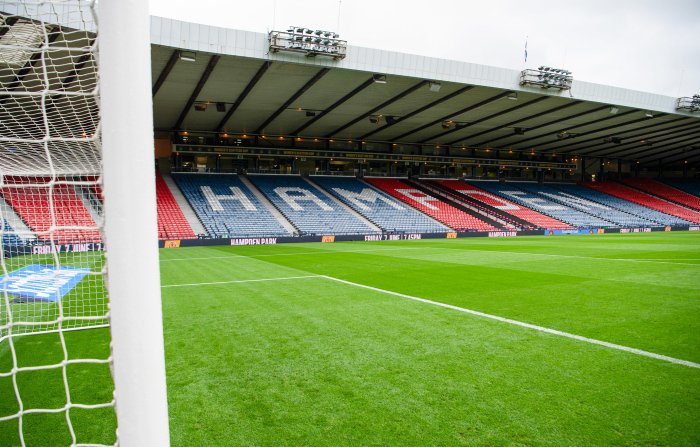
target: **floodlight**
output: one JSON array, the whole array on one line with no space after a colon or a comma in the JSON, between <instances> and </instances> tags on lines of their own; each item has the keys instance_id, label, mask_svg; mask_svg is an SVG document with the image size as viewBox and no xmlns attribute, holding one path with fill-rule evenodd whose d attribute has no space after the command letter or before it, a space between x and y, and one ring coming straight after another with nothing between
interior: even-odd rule
<instances>
[{"instance_id":1,"label":"floodlight","mask_svg":"<svg viewBox=\"0 0 700 447\"><path fill-rule=\"evenodd\" d=\"M441 127L444 129L450 129L454 123L452 120L446 120L441 123Z\"/></svg>"},{"instance_id":2,"label":"floodlight","mask_svg":"<svg viewBox=\"0 0 700 447\"><path fill-rule=\"evenodd\" d=\"M645 114L646 117L649 118L653 118L654 116L652 112L650 111L646 111Z\"/></svg>"},{"instance_id":3,"label":"floodlight","mask_svg":"<svg viewBox=\"0 0 700 447\"><path fill-rule=\"evenodd\" d=\"M373 124L378 124L381 119L381 115L371 115L368 117L370 122Z\"/></svg>"},{"instance_id":4,"label":"floodlight","mask_svg":"<svg viewBox=\"0 0 700 447\"><path fill-rule=\"evenodd\" d=\"M429 91L434 92L439 92L441 88L441 84L440 82L430 81L429 84Z\"/></svg>"},{"instance_id":5,"label":"floodlight","mask_svg":"<svg viewBox=\"0 0 700 447\"><path fill-rule=\"evenodd\" d=\"M194 110L197 111L203 112L207 110L208 104L209 103L203 102L199 103L195 103L194 106Z\"/></svg>"}]
</instances>

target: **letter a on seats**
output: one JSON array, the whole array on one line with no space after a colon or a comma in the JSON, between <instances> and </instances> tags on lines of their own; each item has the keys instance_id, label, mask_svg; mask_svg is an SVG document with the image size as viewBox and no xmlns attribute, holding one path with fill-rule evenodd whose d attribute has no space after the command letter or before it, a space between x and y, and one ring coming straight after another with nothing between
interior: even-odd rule
<instances>
[{"instance_id":1,"label":"letter a on seats","mask_svg":"<svg viewBox=\"0 0 700 447\"><path fill-rule=\"evenodd\" d=\"M273 191L292 208L297 211L303 211L304 209L298 202L303 201L312 202L319 206L323 211L333 211L333 209L316 196L310 191L306 189L298 187L277 187ZM291 193L298 193L296 194L289 194Z\"/></svg>"},{"instance_id":2,"label":"letter a on seats","mask_svg":"<svg viewBox=\"0 0 700 447\"><path fill-rule=\"evenodd\" d=\"M252 211L256 211L256 208L250 200L240 188L236 187L228 187L232 193L231 195L221 195L215 194L209 186L202 186L201 189L203 194L213 210L216 211L223 211L224 209L221 202L226 200L231 201L237 201L241 203L246 210Z\"/></svg>"}]
</instances>

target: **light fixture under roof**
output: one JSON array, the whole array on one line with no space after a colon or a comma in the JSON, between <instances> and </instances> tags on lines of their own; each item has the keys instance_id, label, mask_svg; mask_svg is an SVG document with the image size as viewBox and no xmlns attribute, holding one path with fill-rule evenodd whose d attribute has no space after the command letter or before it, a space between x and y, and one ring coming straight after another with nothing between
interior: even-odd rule
<instances>
[{"instance_id":1,"label":"light fixture under roof","mask_svg":"<svg viewBox=\"0 0 700 447\"><path fill-rule=\"evenodd\" d=\"M615 115L613 114L617 114L619 112L619 108L615 106L610 106L609 113Z\"/></svg>"},{"instance_id":2,"label":"light fixture under roof","mask_svg":"<svg viewBox=\"0 0 700 447\"><path fill-rule=\"evenodd\" d=\"M516 92L512 92L508 94L507 99L515 101L519 100L518 99L518 93Z\"/></svg>"},{"instance_id":3,"label":"light fixture under roof","mask_svg":"<svg viewBox=\"0 0 700 447\"><path fill-rule=\"evenodd\" d=\"M374 83L382 84L386 84L387 82L387 76L384 74L373 74L372 79Z\"/></svg>"},{"instance_id":4,"label":"light fixture under roof","mask_svg":"<svg viewBox=\"0 0 700 447\"><path fill-rule=\"evenodd\" d=\"M648 118L653 118L654 116L652 112L650 111L645 111L645 116Z\"/></svg>"},{"instance_id":5,"label":"light fixture under roof","mask_svg":"<svg viewBox=\"0 0 700 447\"><path fill-rule=\"evenodd\" d=\"M439 92L441 88L441 82L431 81L429 83L429 91L434 92Z\"/></svg>"},{"instance_id":6,"label":"light fixture under roof","mask_svg":"<svg viewBox=\"0 0 700 447\"><path fill-rule=\"evenodd\" d=\"M179 55L180 60L188 62L196 62L196 52L190 51L186 51L180 50Z\"/></svg>"}]
</instances>

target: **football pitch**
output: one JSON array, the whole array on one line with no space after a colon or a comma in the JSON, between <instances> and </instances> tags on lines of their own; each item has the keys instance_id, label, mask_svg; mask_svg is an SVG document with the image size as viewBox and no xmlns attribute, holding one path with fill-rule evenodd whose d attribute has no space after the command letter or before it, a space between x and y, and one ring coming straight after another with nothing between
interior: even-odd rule
<instances>
[{"instance_id":1,"label":"football pitch","mask_svg":"<svg viewBox=\"0 0 700 447\"><path fill-rule=\"evenodd\" d=\"M160 253L171 442L177 446L434 446L456 445L569 446L700 446L700 232L585 236L439 239L417 241L336 243L166 249ZM87 351L105 348L106 338L103 330L74 333L69 349ZM98 432L113 426L87 419L81 425L86 440L103 442ZM37 428L33 439L53 439L55 430ZM0 439L13 439L2 424ZM46 389L37 382L26 389Z\"/></svg>"}]
</instances>

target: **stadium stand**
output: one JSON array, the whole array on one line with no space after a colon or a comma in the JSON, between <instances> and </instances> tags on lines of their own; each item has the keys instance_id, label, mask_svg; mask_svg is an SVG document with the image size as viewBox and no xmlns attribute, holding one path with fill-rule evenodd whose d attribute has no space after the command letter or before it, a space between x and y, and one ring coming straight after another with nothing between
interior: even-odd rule
<instances>
[{"instance_id":1,"label":"stadium stand","mask_svg":"<svg viewBox=\"0 0 700 447\"><path fill-rule=\"evenodd\" d=\"M417 180L407 180L408 184L425 193L434 196L440 200L465 212L499 229L510 230L524 229L521 225L510 218L502 218L484 207L474 204L455 192L437 183L425 180L421 181Z\"/></svg>"},{"instance_id":2,"label":"stadium stand","mask_svg":"<svg viewBox=\"0 0 700 447\"><path fill-rule=\"evenodd\" d=\"M21 245L23 242L21 238L15 233L13 228L9 224L8 222L0 218L0 223L2 227L2 240L0 241L4 246Z\"/></svg>"},{"instance_id":3,"label":"stadium stand","mask_svg":"<svg viewBox=\"0 0 700 447\"><path fill-rule=\"evenodd\" d=\"M208 174L173 174L174 179L209 234L213 237L258 237L291 236L269 211L236 175Z\"/></svg>"},{"instance_id":4,"label":"stadium stand","mask_svg":"<svg viewBox=\"0 0 700 447\"><path fill-rule=\"evenodd\" d=\"M170 190L165 182L159 172L156 172L156 193L157 215L158 235L159 239L195 239L196 235L190 226L178 205Z\"/></svg>"},{"instance_id":5,"label":"stadium stand","mask_svg":"<svg viewBox=\"0 0 700 447\"><path fill-rule=\"evenodd\" d=\"M689 180L685 179L681 180L677 179L667 179L663 182L673 187L691 194L697 197L700 197L700 180Z\"/></svg>"},{"instance_id":6,"label":"stadium stand","mask_svg":"<svg viewBox=\"0 0 700 447\"><path fill-rule=\"evenodd\" d=\"M316 187L299 176L277 175L255 175L247 177L293 225L300 230L302 235L330 235L369 234L378 232L358 217L332 200Z\"/></svg>"},{"instance_id":7,"label":"stadium stand","mask_svg":"<svg viewBox=\"0 0 700 447\"><path fill-rule=\"evenodd\" d=\"M588 197L584 198L581 194L585 194L586 189L578 185L562 184L546 184L538 185L534 188L530 187L531 184L521 184L522 189L545 196L554 201L611 222L620 227L642 227L657 226L661 223L636 215L634 215L611 206L611 204L589 199Z\"/></svg>"},{"instance_id":8,"label":"stadium stand","mask_svg":"<svg viewBox=\"0 0 700 447\"><path fill-rule=\"evenodd\" d=\"M567 224L535 211L516 204L501 197L496 196L472 185L458 180L435 180L434 183L438 184L454 192L464 199L470 200L473 204L480 207L504 220L509 221L517 227L524 229L570 229L574 228Z\"/></svg>"},{"instance_id":9,"label":"stadium stand","mask_svg":"<svg viewBox=\"0 0 700 447\"><path fill-rule=\"evenodd\" d=\"M511 182L507 183L495 182L474 182L480 187L485 190L515 202L520 205L534 209L541 213L549 216L578 228L613 227L617 225L612 222L583 212L558 202L556 202L539 193L539 185L535 183L519 182Z\"/></svg>"},{"instance_id":10,"label":"stadium stand","mask_svg":"<svg viewBox=\"0 0 700 447\"><path fill-rule=\"evenodd\" d=\"M374 178L367 178L366 181L372 185L386 192L397 199L417 209L439 221L451 228L462 231L493 231L498 229L494 226L481 220L474 216L452 206L429 194L420 190L400 179Z\"/></svg>"},{"instance_id":11,"label":"stadium stand","mask_svg":"<svg viewBox=\"0 0 700 447\"><path fill-rule=\"evenodd\" d=\"M458 191L459 193L474 200L482 203L486 206L492 207L504 213L508 213L540 229L571 229L575 228L566 223L518 204L514 202L477 187L475 183L469 183L453 180L439 181L440 183L447 182L445 185Z\"/></svg>"},{"instance_id":12,"label":"stadium stand","mask_svg":"<svg viewBox=\"0 0 700 447\"><path fill-rule=\"evenodd\" d=\"M662 225L681 226L690 224L690 222L668 214L625 200L580 185L568 184L556 184L557 189L609 207L642 219L635 225L632 220L626 219L624 215L620 216L617 221L622 227L633 226L638 226L642 227L647 226Z\"/></svg>"},{"instance_id":13,"label":"stadium stand","mask_svg":"<svg viewBox=\"0 0 700 447\"><path fill-rule=\"evenodd\" d=\"M652 209L681 218L681 219L695 223L700 223L700 213L643 192L615 182L587 182L582 185L590 188Z\"/></svg>"},{"instance_id":14,"label":"stadium stand","mask_svg":"<svg viewBox=\"0 0 700 447\"><path fill-rule=\"evenodd\" d=\"M449 228L422 213L395 200L383 192L353 177L330 177L314 176L313 180L344 203L387 232L398 233L433 233L450 231Z\"/></svg>"},{"instance_id":15,"label":"stadium stand","mask_svg":"<svg viewBox=\"0 0 700 447\"><path fill-rule=\"evenodd\" d=\"M625 184L662 198L693 209L700 212L700 198L686 192L652 179L642 178L629 178L624 180Z\"/></svg>"},{"instance_id":16,"label":"stadium stand","mask_svg":"<svg viewBox=\"0 0 700 447\"><path fill-rule=\"evenodd\" d=\"M72 185L57 183L50 186L51 179L47 177L9 177L4 178L5 184L28 186L17 186L0 188L0 192L6 201L37 235L40 240L52 240L49 231L52 225L52 208L55 221L53 235L54 242L59 243L94 242L100 241L100 233L95 230L80 229L75 227L95 227L96 224Z\"/></svg>"}]
</instances>

